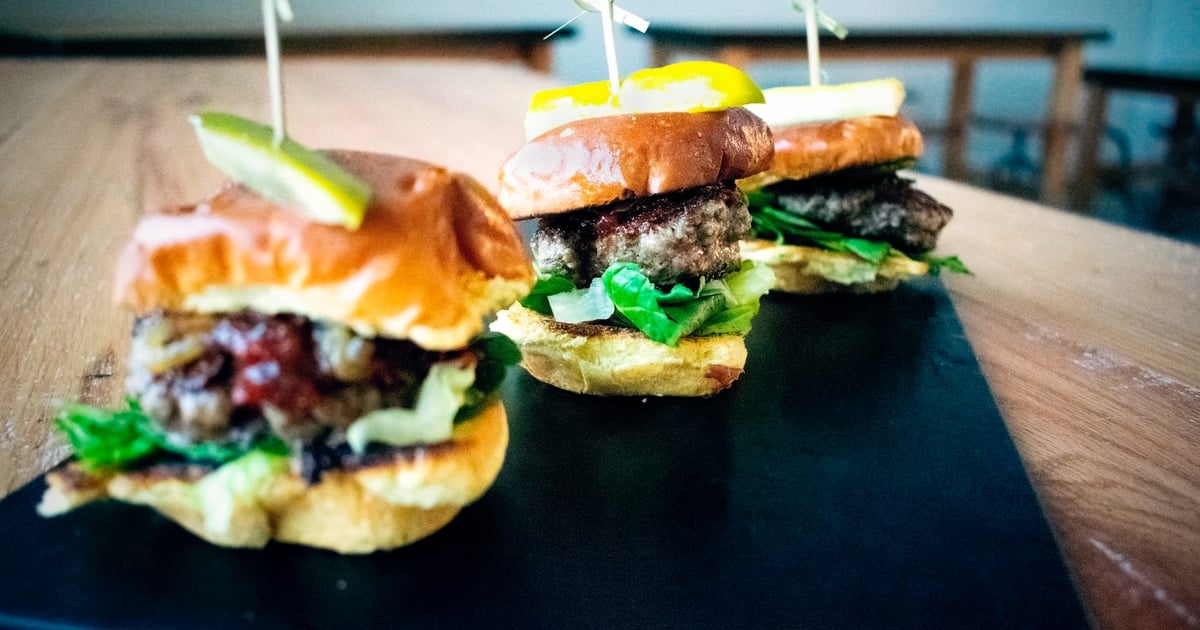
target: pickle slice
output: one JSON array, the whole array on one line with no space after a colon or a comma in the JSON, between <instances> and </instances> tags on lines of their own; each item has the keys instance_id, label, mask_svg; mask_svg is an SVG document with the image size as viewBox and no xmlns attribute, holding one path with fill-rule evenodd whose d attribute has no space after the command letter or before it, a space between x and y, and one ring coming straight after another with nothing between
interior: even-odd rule
<instances>
[{"instance_id":1,"label":"pickle slice","mask_svg":"<svg viewBox=\"0 0 1200 630\"><path fill-rule=\"evenodd\" d=\"M773 127L876 115L893 116L897 114L905 97L905 88L899 80L891 78L868 81L816 86L792 86L769 88L763 91L766 100L765 104L750 104L746 107Z\"/></svg>"},{"instance_id":2,"label":"pickle slice","mask_svg":"<svg viewBox=\"0 0 1200 630\"><path fill-rule=\"evenodd\" d=\"M207 159L226 175L273 201L301 213L311 221L355 229L361 225L370 197L369 185L319 152L309 149L286 137L276 146L272 127L227 113L205 112L190 117Z\"/></svg>"}]
</instances>

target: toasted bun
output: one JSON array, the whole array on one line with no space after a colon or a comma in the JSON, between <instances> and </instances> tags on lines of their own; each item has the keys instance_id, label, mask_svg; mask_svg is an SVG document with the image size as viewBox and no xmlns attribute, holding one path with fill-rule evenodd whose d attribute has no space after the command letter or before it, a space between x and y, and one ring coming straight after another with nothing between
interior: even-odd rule
<instances>
[{"instance_id":1,"label":"toasted bun","mask_svg":"<svg viewBox=\"0 0 1200 630\"><path fill-rule=\"evenodd\" d=\"M410 339L429 350L460 348L483 329L482 317L526 294L535 279L520 237L511 220L485 189L469 177L419 161L380 154L334 151L329 156L370 183L373 195L363 223L357 231L310 222L297 213L266 200L242 186L229 184L199 205L144 216L118 263L115 291L116 300L140 312L156 308L213 313L249 309L264 312L289 312L343 323L362 334Z\"/></svg>"},{"instance_id":2,"label":"toasted bun","mask_svg":"<svg viewBox=\"0 0 1200 630\"><path fill-rule=\"evenodd\" d=\"M920 131L912 121L902 116L869 116L863 117L782 127L773 129L775 157L768 169L738 183L744 190L754 190L785 180L798 180L835 172L853 167L884 164L898 160L919 157L923 149L923 141Z\"/></svg>"},{"instance_id":3,"label":"toasted bun","mask_svg":"<svg viewBox=\"0 0 1200 630\"><path fill-rule=\"evenodd\" d=\"M503 406L497 401L473 418L457 424L449 442L398 450L392 458L353 469L325 471L319 483L310 486L296 474L285 470L265 481L254 492L237 497L226 520L212 501L202 501L202 479L215 472L192 465L158 466L135 472L90 474L73 461L46 474L48 487L37 510L44 516L58 515L86 503L108 497L153 508L205 540L221 546L259 548L273 539L352 554L405 546L432 533L451 521L461 508L477 499L491 486L501 467L508 441L508 424Z\"/></svg>"},{"instance_id":4,"label":"toasted bun","mask_svg":"<svg viewBox=\"0 0 1200 630\"><path fill-rule=\"evenodd\" d=\"M805 295L833 293L877 293L894 289L900 281L924 275L928 272L928 264L905 257L892 257L887 259L882 267L871 277L848 283L828 279L825 274L835 269L843 276L855 268L866 270L871 266L852 254L828 251L820 248L782 244L761 240L746 240L739 243L742 257L766 264L775 273L774 291Z\"/></svg>"},{"instance_id":5,"label":"toasted bun","mask_svg":"<svg viewBox=\"0 0 1200 630\"><path fill-rule=\"evenodd\" d=\"M655 342L634 330L594 324L565 324L518 305L499 312L491 327L513 339L522 348L522 367L539 380L571 392L608 396L707 396L728 388L742 373L748 355L742 335L684 337L675 348Z\"/></svg>"},{"instance_id":6,"label":"toasted bun","mask_svg":"<svg viewBox=\"0 0 1200 630\"><path fill-rule=\"evenodd\" d=\"M637 196L647 196L742 178L763 170L770 164L773 149L770 130L763 121L742 107L713 112L632 114L587 119L560 126L526 143L504 163L500 176L499 201L515 219L549 215L591 206L598 206Z\"/></svg>"}]
</instances>

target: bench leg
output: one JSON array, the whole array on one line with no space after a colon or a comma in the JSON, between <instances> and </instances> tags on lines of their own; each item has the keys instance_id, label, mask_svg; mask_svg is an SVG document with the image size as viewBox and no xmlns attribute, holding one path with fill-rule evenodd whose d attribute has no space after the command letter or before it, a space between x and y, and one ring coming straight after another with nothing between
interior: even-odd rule
<instances>
[{"instance_id":1,"label":"bench leg","mask_svg":"<svg viewBox=\"0 0 1200 630\"><path fill-rule=\"evenodd\" d=\"M1083 52L1082 42L1064 43L1058 53L1050 104L1047 114L1048 123L1045 139L1042 181L1042 200L1052 205L1062 205L1067 202L1066 185L1068 168L1066 163L1067 149L1071 128L1075 119L1078 94L1082 85Z\"/></svg>"},{"instance_id":2,"label":"bench leg","mask_svg":"<svg viewBox=\"0 0 1200 630\"><path fill-rule=\"evenodd\" d=\"M1092 201L1098 184L1100 161L1100 138L1106 125L1108 92L1101 88L1094 88L1090 90L1079 156L1080 169L1072 206L1080 210L1090 212Z\"/></svg>"},{"instance_id":3,"label":"bench leg","mask_svg":"<svg viewBox=\"0 0 1200 630\"><path fill-rule=\"evenodd\" d=\"M953 67L953 74L950 101L948 126L944 145L943 170L946 177L954 180L965 181L968 177L968 167L966 157L967 138L973 98L974 60L969 58L955 60Z\"/></svg>"}]
</instances>

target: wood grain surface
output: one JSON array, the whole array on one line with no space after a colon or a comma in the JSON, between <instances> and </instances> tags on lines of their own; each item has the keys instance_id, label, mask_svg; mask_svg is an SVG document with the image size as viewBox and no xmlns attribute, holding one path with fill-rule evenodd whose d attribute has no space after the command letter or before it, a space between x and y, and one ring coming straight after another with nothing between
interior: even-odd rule
<instances>
[{"instance_id":1,"label":"wood grain surface","mask_svg":"<svg viewBox=\"0 0 1200 630\"><path fill-rule=\"evenodd\" d=\"M938 248L963 255L976 275L945 278L965 329L1083 593L1098 628L1187 628L1200 626L1200 340L1200 248L941 180L921 178L920 186L957 210Z\"/></svg>"},{"instance_id":2,"label":"wood grain surface","mask_svg":"<svg viewBox=\"0 0 1200 630\"><path fill-rule=\"evenodd\" d=\"M1097 628L1188 628L1200 625L1200 249L936 178L918 176L920 186L957 210L938 249L960 255L976 274L944 279L966 330ZM225 60L186 61L0 60L0 472L0 496L25 484L67 455L62 442L52 431L54 411L66 399L113 406L121 395L130 316L110 305L112 264L135 219L144 209L193 201L218 183L221 177L203 160L186 116L210 107L268 121L264 68L259 61ZM309 146L354 148L417 156L464 171L494 190L497 167L522 140L522 117L531 92L553 85L551 79L509 64L305 58L284 63L290 133Z\"/></svg>"}]
</instances>

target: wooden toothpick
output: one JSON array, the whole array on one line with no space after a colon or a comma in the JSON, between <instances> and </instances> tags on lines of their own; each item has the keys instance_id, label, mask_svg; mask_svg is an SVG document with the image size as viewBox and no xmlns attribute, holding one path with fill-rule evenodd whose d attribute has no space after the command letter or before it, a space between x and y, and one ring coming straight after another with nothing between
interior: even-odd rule
<instances>
[{"instance_id":1,"label":"wooden toothpick","mask_svg":"<svg viewBox=\"0 0 1200 630\"><path fill-rule=\"evenodd\" d=\"M615 5L614 0L574 0L582 11L563 24L546 35L543 39L547 39L589 12L599 12L601 16L606 55L606 61L611 90L614 94L619 90L620 80L615 47L615 23L623 24L640 32L645 33L650 25L648 21Z\"/></svg>"},{"instance_id":2,"label":"wooden toothpick","mask_svg":"<svg viewBox=\"0 0 1200 630\"><path fill-rule=\"evenodd\" d=\"M288 0L262 0L262 9L268 69L268 78L274 134L273 143L278 147L286 136L286 129L283 92L281 75L280 50L277 18L289 23L293 16Z\"/></svg>"},{"instance_id":3,"label":"wooden toothpick","mask_svg":"<svg viewBox=\"0 0 1200 630\"><path fill-rule=\"evenodd\" d=\"M821 81L819 50L819 27L824 27L840 39L844 39L848 33L847 29L816 7L817 0L792 0L793 9L804 12L805 17L809 74L809 84L815 86L820 85Z\"/></svg>"}]
</instances>

